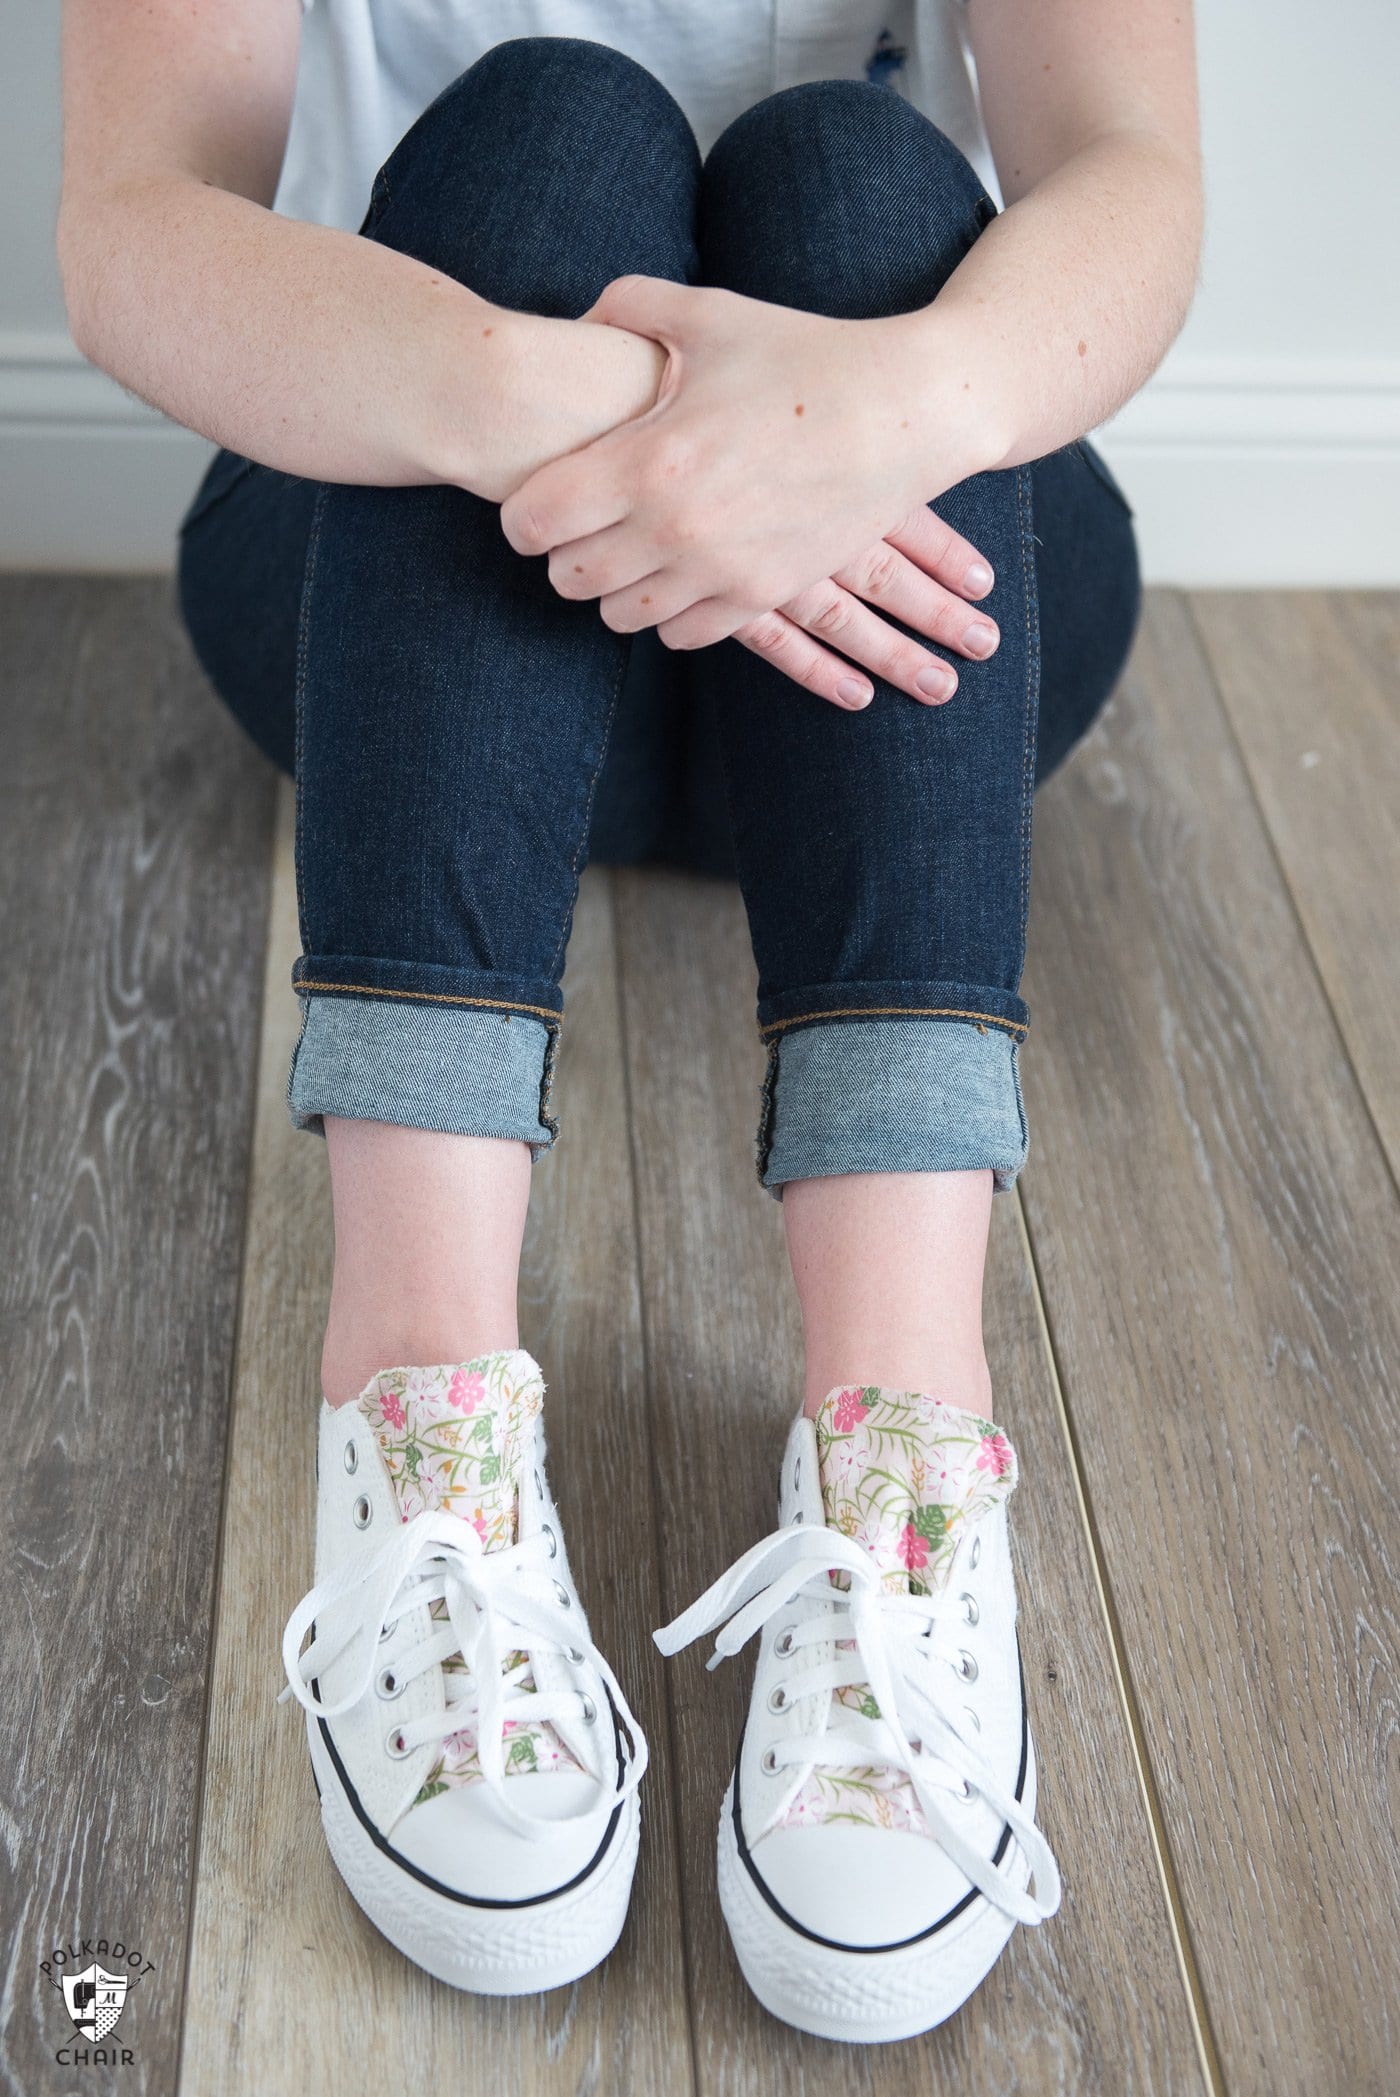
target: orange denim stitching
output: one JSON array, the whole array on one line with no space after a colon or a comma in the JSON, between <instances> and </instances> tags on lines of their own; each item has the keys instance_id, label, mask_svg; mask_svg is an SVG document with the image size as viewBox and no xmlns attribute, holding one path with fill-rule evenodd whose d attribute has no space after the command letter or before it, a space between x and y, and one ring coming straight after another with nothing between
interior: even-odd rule
<instances>
[{"instance_id":1,"label":"orange denim stitching","mask_svg":"<svg viewBox=\"0 0 1400 2097\"><path fill-rule=\"evenodd\" d=\"M447 1003L475 1008L518 1012L538 1016L556 1026L562 1025L562 1014L551 1009L516 1001L475 998L438 993L428 993L308 979L294 981L293 987L298 995L307 990L339 992L347 992L362 996L377 996Z\"/></svg>"},{"instance_id":2,"label":"orange denim stitching","mask_svg":"<svg viewBox=\"0 0 1400 2097\"><path fill-rule=\"evenodd\" d=\"M830 1019L888 1016L941 1017L969 1020L1000 1027L1013 1034L1023 1036L1028 1032L1028 1027L992 1014L953 1008L909 1008L903 1007L863 1008L837 1008L807 1013L760 1027L760 1039L766 1040L790 1027Z\"/></svg>"}]
</instances>

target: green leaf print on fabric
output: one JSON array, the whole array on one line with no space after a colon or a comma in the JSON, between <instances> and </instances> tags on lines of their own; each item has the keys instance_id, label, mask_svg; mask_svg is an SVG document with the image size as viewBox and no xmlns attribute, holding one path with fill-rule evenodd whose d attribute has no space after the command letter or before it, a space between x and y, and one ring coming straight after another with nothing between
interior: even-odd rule
<instances>
[{"instance_id":1,"label":"green leaf print on fabric","mask_svg":"<svg viewBox=\"0 0 1400 2097\"><path fill-rule=\"evenodd\" d=\"M438 1508L449 1508L474 1527L487 1553L508 1548L516 1542L520 1478L533 1446L534 1424L543 1406L544 1384L538 1376L519 1377L517 1357L503 1351L458 1365L386 1370L373 1377L358 1402L373 1431L391 1481L403 1523ZM507 1746L506 1774L579 1769L551 1726L544 1723L513 1726ZM453 1786L481 1780L475 1730L467 1723L443 1742L442 1752L413 1803L422 1804ZM526 1654L513 1653L503 1662L503 1678L511 1691L536 1689ZM444 1663L445 1686L455 1698L469 1677L464 1660L456 1654ZM434 1619L446 1620L445 1604L432 1604Z\"/></svg>"},{"instance_id":2,"label":"green leaf print on fabric","mask_svg":"<svg viewBox=\"0 0 1400 2097\"><path fill-rule=\"evenodd\" d=\"M933 1596L943 1590L960 1539L968 1527L1014 1490L1019 1470L1011 1444L992 1422L929 1395L849 1385L833 1391L823 1403L815 1422L824 1509L828 1525L858 1543L878 1565L888 1592ZM886 1768L816 1769L807 1777L782 1817L782 1826L806 1826L845 1822L928 1833L927 1824L906 1775ZM867 1684L833 1691L834 1702L867 1720L879 1720L878 1705ZM833 1585L847 1587L847 1575L832 1573Z\"/></svg>"}]
</instances>

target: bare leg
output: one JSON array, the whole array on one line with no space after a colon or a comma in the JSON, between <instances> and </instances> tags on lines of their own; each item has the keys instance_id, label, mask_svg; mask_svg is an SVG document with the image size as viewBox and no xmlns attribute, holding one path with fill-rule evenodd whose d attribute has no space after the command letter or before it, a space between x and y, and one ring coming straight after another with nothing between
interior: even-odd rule
<instances>
[{"instance_id":1,"label":"bare leg","mask_svg":"<svg viewBox=\"0 0 1400 2097\"><path fill-rule=\"evenodd\" d=\"M879 1384L898 1390L920 1390L984 1415L990 1410L991 1388L982 1335L982 1284L992 1198L992 1173L984 1171L844 1175L788 1183L783 1203L788 1249L802 1310L805 1346L805 1411L813 1417L824 1397L841 1383Z\"/></svg>"},{"instance_id":2,"label":"bare leg","mask_svg":"<svg viewBox=\"0 0 1400 2097\"><path fill-rule=\"evenodd\" d=\"M443 1134L376 1122L326 1116L336 1242L334 1275L322 1361L322 1389L332 1407L354 1399L377 1370L392 1366L457 1362L517 1345L517 1279L531 1175L530 1153L525 1143Z\"/></svg>"}]
</instances>

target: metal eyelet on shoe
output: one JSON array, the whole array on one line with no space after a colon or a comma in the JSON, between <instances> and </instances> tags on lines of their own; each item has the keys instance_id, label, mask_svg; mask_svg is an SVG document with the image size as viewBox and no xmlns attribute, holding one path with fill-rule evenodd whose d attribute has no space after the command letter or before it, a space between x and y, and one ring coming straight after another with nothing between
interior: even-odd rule
<instances>
[{"instance_id":1,"label":"metal eyelet on shoe","mask_svg":"<svg viewBox=\"0 0 1400 2097\"><path fill-rule=\"evenodd\" d=\"M399 1680L392 1669L385 1668L376 1679L376 1692L383 1700L392 1700L401 1694L406 1685Z\"/></svg>"},{"instance_id":2,"label":"metal eyelet on shoe","mask_svg":"<svg viewBox=\"0 0 1400 2097\"><path fill-rule=\"evenodd\" d=\"M798 1490L800 1486L801 1470L801 1461L800 1457L794 1462L793 1481L793 1491Z\"/></svg>"},{"instance_id":3,"label":"metal eyelet on shoe","mask_svg":"<svg viewBox=\"0 0 1400 2097\"><path fill-rule=\"evenodd\" d=\"M779 1683L770 1693L768 1700L768 1708L775 1713L781 1713L786 1710L789 1700L785 1687Z\"/></svg>"},{"instance_id":4,"label":"metal eyelet on shoe","mask_svg":"<svg viewBox=\"0 0 1400 2097\"><path fill-rule=\"evenodd\" d=\"M979 1534L973 1540L968 1560L969 1570L975 1569L979 1561L981 1548L981 1538Z\"/></svg>"},{"instance_id":5,"label":"metal eyelet on shoe","mask_svg":"<svg viewBox=\"0 0 1400 2097\"><path fill-rule=\"evenodd\" d=\"M578 1666L584 1664L585 1654L581 1648L571 1646L566 1649L566 1656L571 1665Z\"/></svg>"},{"instance_id":6,"label":"metal eyelet on shoe","mask_svg":"<svg viewBox=\"0 0 1400 2097\"><path fill-rule=\"evenodd\" d=\"M571 1598L567 1589L559 1581L553 1583L555 1597L559 1605L564 1608L571 1607Z\"/></svg>"},{"instance_id":7,"label":"metal eyelet on shoe","mask_svg":"<svg viewBox=\"0 0 1400 2097\"><path fill-rule=\"evenodd\" d=\"M969 1800L976 1795L976 1787L964 1777L958 1796L964 1800Z\"/></svg>"},{"instance_id":8,"label":"metal eyelet on shoe","mask_svg":"<svg viewBox=\"0 0 1400 2097\"><path fill-rule=\"evenodd\" d=\"M975 1626L980 1620L980 1609L976 1599L969 1591L963 1591L958 1599L965 1604L965 1620L969 1626Z\"/></svg>"},{"instance_id":9,"label":"metal eyelet on shoe","mask_svg":"<svg viewBox=\"0 0 1400 2097\"><path fill-rule=\"evenodd\" d=\"M542 1533L547 1540L549 1549L549 1555L551 1559L557 1558L558 1552L558 1540L555 1532L551 1526L547 1524L543 1526Z\"/></svg>"},{"instance_id":10,"label":"metal eyelet on shoe","mask_svg":"<svg viewBox=\"0 0 1400 2097\"><path fill-rule=\"evenodd\" d=\"M959 1658L960 1663L958 1671L966 1681L973 1682L978 1679L979 1669L976 1659L965 1649L960 1649Z\"/></svg>"},{"instance_id":11,"label":"metal eyelet on shoe","mask_svg":"<svg viewBox=\"0 0 1400 2097\"><path fill-rule=\"evenodd\" d=\"M793 1632L795 1627L790 1626L784 1628L775 1641L773 1651L778 1655L785 1657L791 1654L793 1650Z\"/></svg>"},{"instance_id":12,"label":"metal eyelet on shoe","mask_svg":"<svg viewBox=\"0 0 1400 2097\"><path fill-rule=\"evenodd\" d=\"M803 1510L799 1509L794 1514L792 1518L793 1525L801 1525L804 1520L804 1514Z\"/></svg>"},{"instance_id":13,"label":"metal eyelet on shoe","mask_svg":"<svg viewBox=\"0 0 1400 2097\"><path fill-rule=\"evenodd\" d=\"M353 1475L358 1469L358 1447L353 1441L346 1444L343 1453L344 1467L347 1473Z\"/></svg>"},{"instance_id":14,"label":"metal eyelet on shoe","mask_svg":"<svg viewBox=\"0 0 1400 2097\"><path fill-rule=\"evenodd\" d=\"M585 1695L582 1704L582 1715L584 1724L590 1726L596 1722L598 1714L596 1705L591 1698Z\"/></svg>"},{"instance_id":15,"label":"metal eyelet on shoe","mask_svg":"<svg viewBox=\"0 0 1400 2097\"><path fill-rule=\"evenodd\" d=\"M975 1710L970 1706L964 1708L975 1729L979 1732L982 1730L982 1723L979 1716Z\"/></svg>"},{"instance_id":16,"label":"metal eyelet on shoe","mask_svg":"<svg viewBox=\"0 0 1400 2097\"><path fill-rule=\"evenodd\" d=\"M388 1755L393 1759L403 1759L413 1752L407 1743L401 1729L395 1728L388 1736L385 1744Z\"/></svg>"},{"instance_id":17,"label":"metal eyelet on shoe","mask_svg":"<svg viewBox=\"0 0 1400 2097\"><path fill-rule=\"evenodd\" d=\"M379 1635L379 1642L386 1642L393 1637L397 1629L397 1620L393 1620L382 1625Z\"/></svg>"},{"instance_id":18,"label":"metal eyelet on shoe","mask_svg":"<svg viewBox=\"0 0 1400 2097\"><path fill-rule=\"evenodd\" d=\"M371 1523L373 1511L368 1496L362 1494L356 1499L352 1512L355 1526L362 1530L367 1528Z\"/></svg>"},{"instance_id":19,"label":"metal eyelet on shoe","mask_svg":"<svg viewBox=\"0 0 1400 2097\"><path fill-rule=\"evenodd\" d=\"M760 1759L760 1765L765 1774L772 1775L776 1774L778 1769L776 1749L770 1748L765 1750Z\"/></svg>"},{"instance_id":20,"label":"metal eyelet on shoe","mask_svg":"<svg viewBox=\"0 0 1400 2097\"><path fill-rule=\"evenodd\" d=\"M545 1497L544 1482L540 1471L537 1467L534 1472L533 1476L536 1495L541 1499Z\"/></svg>"}]
</instances>

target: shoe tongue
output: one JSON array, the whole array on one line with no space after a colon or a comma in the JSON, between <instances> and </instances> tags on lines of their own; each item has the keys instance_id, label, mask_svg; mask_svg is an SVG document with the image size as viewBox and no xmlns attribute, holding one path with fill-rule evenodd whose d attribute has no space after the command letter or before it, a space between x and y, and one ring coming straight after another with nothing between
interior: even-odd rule
<instances>
[{"instance_id":1,"label":"shoe tongue","mask_svg":"<svg viewBox=\"0 0 1400 2097\"><path fill-rule=\"evenodd\" d=\"M395 1491L401 1518L405 1523L423 1512L448 1508L473 1523L487 1552L508 1548L517 1538L520 1478L533 1449L533 1425L542 1408L544 1385L538 1365L522 1349L487 1354L464 1363L380 1370L357 1400L374 1433Z\"/></svg>"},{"instance_id":2,"label":"shoe tongue","mask_svg":"<svg viewBox=\"0 0 1400 2097\"><path fill-rule=\"evenodd\" d=\"M832 1391L823 1402L815 1422L826 1523L858 1542L878 1564L890 1591L935 1595L945 1584L955 1550L965 1529L1013 1491L1018 1477L1017 1459L1009 1441L991 1422L947 1402L922 1394L868 1386L845 1386Z\"/></svg>"}]
</instances>

